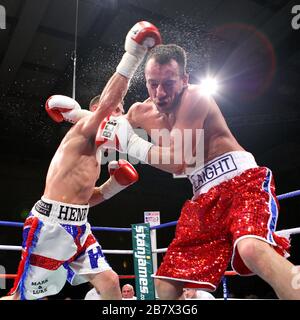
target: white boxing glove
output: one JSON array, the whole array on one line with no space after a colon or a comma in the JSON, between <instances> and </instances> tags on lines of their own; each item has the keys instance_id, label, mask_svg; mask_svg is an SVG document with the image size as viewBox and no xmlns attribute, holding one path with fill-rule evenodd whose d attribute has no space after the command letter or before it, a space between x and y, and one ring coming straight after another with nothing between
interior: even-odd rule
<instances>
[{"instance_id":1,"label":"white boxing glove","mask_svg":"<svg viewBox=\"0 0 300 320\"><path fill-rule=\"evenodd\" d=\"M125 44L125 52L121 60L121 61L117 67L116 71L129 79L133 76L134 73L146 54L148 50L162 42L159 30L152 24L146 21L140 21L134 25L128 33L126 37Z\"/></svg>"},{"instance_id":2,"label":"white boxing glove","mask_svg":"<svg viewBox=\"0 0 300 320\"><path fill-rule=\"evenodd\" d=\"M131 156L144 162L147 162L148 153L153 144L143 139L136 134L128 121L123 115L119 117L108 117L103 120L100 125L96 135L95 142L97 146L103 149L113 149L118 151L122 153L126 153Z\"/></svg>"},{"instance_id":3,"label":"white boxing glove","mask_svg":"<svg viewBox=\"0 0 300 320\"><path fill-rule=\"evenodd\" d=\"M91 114L91 111L87 110L81 108L77 101L67 96L61 95L54 95L49 97L45 104L45 108L47 112L52 119L57 122L67 121L72 123L76 123L78 121L82 118Z\"/></svg>"}]
</instances>

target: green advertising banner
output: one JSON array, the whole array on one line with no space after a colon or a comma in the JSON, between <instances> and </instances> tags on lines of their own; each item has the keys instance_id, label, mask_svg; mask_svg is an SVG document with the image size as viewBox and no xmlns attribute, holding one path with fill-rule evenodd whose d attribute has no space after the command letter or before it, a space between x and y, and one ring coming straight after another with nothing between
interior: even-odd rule
<instances>
[{"instance_id":1,"label":"green advertising banner","mask_svg":"<svg viewBox=\"0 0 300 320\"><path fill-rule=\"evenodd\" d=\"M155 300L154 280L151 276L153 272L152 257L151 245L150 232L150 227L148 222L143 224L132 224L132 241L133 251L134 267L135 275L136 295L138 300Z\"/></svg>"}]
</instances>

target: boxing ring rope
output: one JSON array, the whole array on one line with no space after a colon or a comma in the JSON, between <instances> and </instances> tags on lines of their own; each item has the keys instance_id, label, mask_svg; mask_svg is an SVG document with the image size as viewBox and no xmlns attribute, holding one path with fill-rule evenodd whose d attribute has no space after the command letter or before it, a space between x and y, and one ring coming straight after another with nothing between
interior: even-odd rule
<instances>
[{"instance_id":1,"label":"boxing ring rope","mask_svg":"<svg viewBox=\"0 0 300 320\"><path fill-rule=\"evenodd\" d=\"M133 254L133 250L117 250L113 249L111 250L105 249L101 251L106 254ZM1 250L16 251L21 251L22 249L22 247L21 246L7 245L0 245L0 252ZM111 230L114 231L116 230Z\"/></svg>"},{"instance_id":2,"label":"boxing ring rope","mask_svg":"<svg viewBox=\"0 0 300 320\"><path fill-rule=\"evenodd\" d=\"M286 198L291 198L295 197L300 196L300 190L296 190L296 191L289 192L284 194L278 195L277 198L279 200L288 199Z\"/></svg>"},{"instance_id":3,"label":"boxing ring rope","mask_svg":"<svg viewBox=\"0 0 300 320\"><path fill-rule=\"evenodd\" d=\"M90 227L94 231L101 231L124 232L130 232L133 230L130 228L102 227ZM229 270L224 273L222 281L223 285L223 295L225 301L228 297L228 292L226 280L226 276L236 276L237 274L235 271ZM126 250L112 249L108 250L103 248L103 254L123 254L132 255L134 250ZM300 190L293 191L276 196L279 201L281 200L295 197L300 196ZM279 235L291 235L300 234L300 227L297 228L285 229L275 232ZM23 222L3 221L0 220L0 226L19 227L23 227ZM23 247L14 245L0 245L0 250L17 251L21 251ZM178 221L174 221L166 223L155 226L151 226L149 230L160 229L176 225ZM16 274L0 274L0 279L14 279L16 276ZM163 253L167 251L167 248L152 249L152 254ZM119 279L133 279L137 276L133 275L119 275Z\"/></svg>"},{"instance_id":4,"label":"boxing ring rope","mask_svg":"<svg viewBox=\"0 0 300 320\"><path fill-rule=\"evenodd\" d=\"M15 274L0 274L0 279L14 279L18 276ZM135 275L119 275L119 279L134 279L135 277Z\"/></svg>"}]
</instances>

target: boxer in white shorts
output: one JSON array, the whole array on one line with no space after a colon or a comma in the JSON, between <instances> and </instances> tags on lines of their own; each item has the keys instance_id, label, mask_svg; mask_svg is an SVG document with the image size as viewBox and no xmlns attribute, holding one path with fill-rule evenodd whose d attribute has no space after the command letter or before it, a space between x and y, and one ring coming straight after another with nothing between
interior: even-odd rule
<instances>
[{"instance_id":1,"label":"boxer in white shorts","mask_svg":"<svg viewBox=\"0 0 300 320\"><path fill-rule=\"evenodd\" d=\"M125 43L125 53L114 74L109 80L100 97L98 106L90 117L85 117L77 121L85 111L75 104L61 106L58 100L53 101L50 97L46 103L46 110L55 121L60 122L66 119L77 122L64 137L49 166L44 193L42 199L36 203L25 223L22 257L19 265L17 277L13 288L5 299L37 299L58 293L67 279L74 285L88 280L102 295L102 299L121 299L121 294L118 276L110 267L106 261L99 245L90 231L90 227L87 221L89 207L97 204L107 199L137 180L137 173L129 163L123 160L113 161L109 167L111 178L100 187L94 187L100 175L99 153L95 142L96 134L104 118L110 115L122 101L127 91L129 82L139 64L147 53L150 48L161 42L159 30L149 22L142 21L133 26L127 35Z\"/></svg>"},{"instance_id":2,"label":"boxer in white shorts","mask_svg":"<svg viewBox=\"0 0 300 320\"><path fill-rule=\"evenodd\" d=\"M22 299L35 299L44 297L46 295L53 295L59 292L64 286L66 279L73 285L77 285L89 281L87 274L98 274L111 269L104 256L100 246L91 231L90 225L87 221L89 205L71 205L47 199L43 197L33 207L29 216L26 220L23 231L23 258L20 264L18 275L13 292L19 287Z\"/></svg>"}]
</instances>

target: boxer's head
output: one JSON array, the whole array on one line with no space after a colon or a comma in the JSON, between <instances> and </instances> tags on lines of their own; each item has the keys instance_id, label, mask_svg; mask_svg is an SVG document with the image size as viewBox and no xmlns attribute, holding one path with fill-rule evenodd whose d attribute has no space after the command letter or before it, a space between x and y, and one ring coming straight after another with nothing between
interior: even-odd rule
<instances>
[{"instance_id":1,"label":"boxer's head","mask_svg":"<svg viewBox=\"0 0 300 320\"><path fill-rule=\"evenodd\" d=\"M188 76L186 72L186 53L182 48L174 44L169 44L167 45L158 45L151 50L146 61L145 72L146 84L150 98L155 104L159 111L164 112L169 112L176 108L184 88L188 85Z\"/></svg>"},{"instance_id":2,"label":"boxer's head","mask_svg":"<svg viewBox=\"0 0 300 320\"><path fill-rule=\"evenodd\" d=\"M98 95L91 99L89 106L89 110L93 112L97 109L99 103L100 95ZM124 104L124 100L123 102L122 100L112 113L112 116L119 116L125 113L123 105Z\"/></svg>"}]
</instances>

